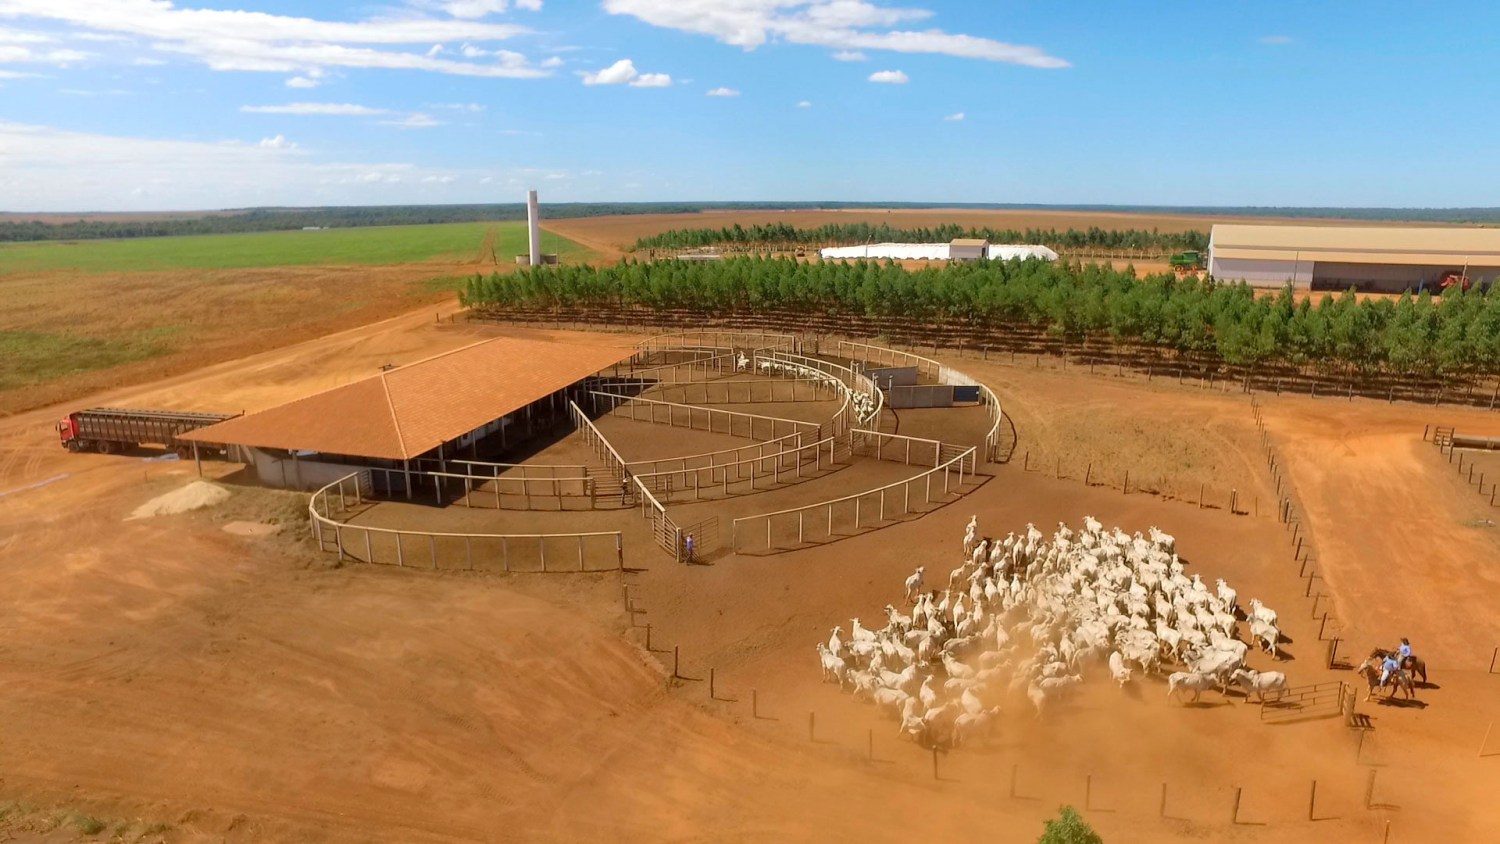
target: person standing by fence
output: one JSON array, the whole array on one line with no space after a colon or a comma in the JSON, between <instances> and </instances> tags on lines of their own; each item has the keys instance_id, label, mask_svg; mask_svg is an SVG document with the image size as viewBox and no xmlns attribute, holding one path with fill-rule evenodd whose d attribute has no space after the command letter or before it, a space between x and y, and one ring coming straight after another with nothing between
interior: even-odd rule
<instances>
[{"instance_id":1,"label":"person standing by fence","mask_svg":"<svg viewBox=\"0 0 1500 844\"><path fill-rule=\"evenodd\" d=\"M695 540L693 534L689 533L684 536L684 561L689 564L693 563L695 559Z\"/></svg>"}]
</instances>

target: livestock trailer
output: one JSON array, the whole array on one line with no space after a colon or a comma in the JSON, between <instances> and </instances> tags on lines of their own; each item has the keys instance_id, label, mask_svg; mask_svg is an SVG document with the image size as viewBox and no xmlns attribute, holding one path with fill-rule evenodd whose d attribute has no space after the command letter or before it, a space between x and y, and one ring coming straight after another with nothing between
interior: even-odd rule
<instances>
[{"instance_id":1,"label":"livestock trailer","mask_svg":"<svg viewBox=\"0 0 1500 844\"><path fill-rule=\"evenodd\" d=\"M191 453L191 446L177 440L181 434L238 416L233 414L111 408L92 408L71 413L57 424L61 446L73 452L96 451L106 454L118 452L143 444L159 445L184 457Z\"/></svg>"}]
</instances>

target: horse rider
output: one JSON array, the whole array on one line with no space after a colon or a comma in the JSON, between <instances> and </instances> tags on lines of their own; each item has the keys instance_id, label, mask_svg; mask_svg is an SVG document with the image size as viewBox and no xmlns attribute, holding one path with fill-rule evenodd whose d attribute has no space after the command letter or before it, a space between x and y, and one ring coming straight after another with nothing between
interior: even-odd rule
<instances>
[{"instance_id":1,"label":"horse rider","mask_svg":"<svg viewBox=\"0 0 1500 844\"><path fill-rule=\"evenodd\" d=\"M1389 651L1386 655L1382 664L1382 672L1380 680L1380 686L1384 687L1401 669L1400 661L1396 653Z\"/></svg>"},{"instance_id":2,"label":"horse rider","mask_svg":"<svg viewBox=\"0 0 1500 844\"><path fill-rule=\"evenodd\" d=\"M1403 663L1407 660L1412 658L1413 654L1413 650L1408 639L1403 637L1397 651L1399 657Z\"/></svg>"}]
</instances>

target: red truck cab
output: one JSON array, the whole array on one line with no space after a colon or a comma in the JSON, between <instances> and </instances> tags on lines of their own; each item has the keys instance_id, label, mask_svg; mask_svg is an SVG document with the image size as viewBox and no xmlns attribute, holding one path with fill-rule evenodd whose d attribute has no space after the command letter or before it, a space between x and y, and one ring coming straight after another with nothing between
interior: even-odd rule
<instances>
[{"instance_id":1,"label":"red truck cab","mask_svg":"<svg viewBox=\"0 0 1500 844\"><path fill-rule=\"evenodd\" d=\"M57 423L56 428L59 434L60 444L65 448L71 451L78 451L79 430L77 421L72 414Z\"/></svg>"}]
</instances>

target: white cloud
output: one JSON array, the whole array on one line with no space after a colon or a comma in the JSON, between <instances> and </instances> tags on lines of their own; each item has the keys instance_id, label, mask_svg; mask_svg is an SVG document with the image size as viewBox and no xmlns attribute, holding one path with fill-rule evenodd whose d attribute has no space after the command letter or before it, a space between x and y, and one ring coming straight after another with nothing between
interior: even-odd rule
<instances>
[{"instance_id":1,"label":"white cloud","mask_svg":"<svg viewBox=\"0 0 1500 844\"><path fill-rule=\"evenodd\" d=\"M0 43L0 63L28 63L45 64L63 67L83 61L90 58L90 54L76 50L59 48L37 49L21 44Z\"/></svg>"},{"instance_id":2,"label":"white cloud","mask_svg":"<svg viewBox=\"0 0 1500 844\"><path fill-rule=\"evenodd\" d=\"M866 54L860 51L854 50L841 50L833 53L831 57L837 61L850 62L862 62L868 59Z\"/></svg>"},{"instance_id":3,"label":"white cloud","mask_svg":"<svg viewBox=\"0 0 1500 844\"><path fill-rule=\"evenodd\" d=\"M903 30L892 27L929 18L932 13L922 9L879 5L867 0L659 0L604 0L604 9L611 14L628 15L656 26L705 35L727 44L752 49L773 40L845 51L880 50L907 53L922 53L1018 64L1038 68L1068 68L1067 62L1033 46L1012 44L982 37L946 32L939 29Z\"/></svg>"},{"instance_id":4,"label":"white cloud","mask_svg":"<svg viewBox=\"0 0 1500 844\"><path fill-rule=\"evenodd\" d=\"M181 8L166 0L5 0L0 3L0 19L22 19L60 22L72 28L74 36L130 36L146 40L153 51L190 56L215 70L304 73L311 69L331 67L400 69L480 77L533 78L548 75L548 71L526 63L462 61L404 51L401 46L439 44L450 41L484 43L505 40L530 32L518 25L406 14L353 21L333 21L233 9Z\"/></svg>"},{"instance_id":5,"label":"white cloud","mask_svg":"<svg viewBox=\"0 0 1500 844\"><path fill-rule=\"evenodd\" d=\"M965 120L966 116L964 112L958 112L945 116L942 120L949 122L961 122Z\"/></svg>"},{"instance_id":6,"label":"white cloud","mask_svg":"<svg viewBox=\"0 0 1500 844\"><path fill-rule=\"evenodd\" d=\"M444 125L443 121L438 120L427 114L419 112L414 112L398 119L379 121L384 125L389 125L404 129L429 128Z\"/></svg>"},{"instance_id":7,"label":"white cloud","mask_svg":"<svg viewBox=\"0 0 1500 844\"><path fill-rule=\"evenodd\" d=\"M315 88L320 84L319 80L305 76L294 76L285 80L285 85L290 88L303 89Z\"/></svg>"},{"instance_id":8,"label":"white cloud","mask_svg":"<svg viewBox=\"0 0 1500 844\"><path fill-rule=\"evenodd\" d=\"M725 87L717 87L708 91L706 95L712 97L723 97L730 98L740 96L740 92L736 89Z\"/></svg>"},{"instance_id":9,"label":"white cloud","mask_svg":"<svg viewBox=\"0 0 1500 844\"><path fill-rule=\"evenodd\" d=\"M1259 43L1264 45L1279 46L1291 44L1293 40L1290 36L1282 35L1267 35L1258 39Z\"/></svg>"},{"instance_id":10,"label":"white cloud","mask_svg":"<svg viewBox=\"0 0 1500 844\"><path fill-rule=\"evenodd\" d=\"M476 103L471 102L467 103L430 103L425 106L429 108L440 109L469 113L480 113L486 111L486 106Z\"/></svg>"},{"instance_id":11,"label":"white cloud","mask_svg":"<svg viewBox=\"0 0 1500 844\"><path fill-rule=\"evenodd\" d=\"M874 83L891 84L905 84L909 82L909 78L902 70L885 70L872 73L867 80Z\"/></svg>"},{"instance_id":12,"label":"white cloud","mask_svg":"<svg viewBox=\"0 0 1500 844\"><path fill-rule=\"evenodd\" d=\"M294 149L298 146L295 142L288 141L283 134L278 134L274 136L265 138L259 141L258 146L263 149L275 149L279 150Z\"/></svg>"},{"instance_id":13,"label":"white cloud","mask_svg":"<svg viewBox=\"0 0 1500 844\"><path fill-rule=\"evenodd\" d=\"M280 105L253 106L245 105L240 107L240 112L264 114L340 116L374 116L391 114L390 110L346 103L326 103L299 102Z\"/></svg>"},{"instance_id":14,"label":"white cloud","mask_svg":"<svg viewBox=\"0 0 1500 844\"><path fill-rule=\"evenodd\" d=\"M542 6L542 0L501 0L442 0L435 5L449 16L465 19L477 19L507 11L512 6L518 10L539 11ZM416 4L431 7L433 3L429 0Z\"/></svg>"},{"instance_id":15,"label":"white cloud","mask_svg":"<svg viewBox=\"0 0 1500 844\"><path fill-rule=\"evenodd\" d=\"M106 96L125 96L132 95L134 92L124 89L90 89L68 88L59 88L56 93L71 96L89 97Z\"/></svg>"},{"instance_id":16,"label":"white cloud","mask_svg":"<svg viewBox=\"0 0 1500 844\"><path fill-rule=\"evenodd\" d=\"M518 169L425 167L401 162L325 160L293 146L239 141L209 142L102 135L0 121L0 196L11 197L10 210L63 211L86 209L129 210L199 209L277 205L409 204L415 202L494 202L494 193L477 184L482 177L501 182L520 174Z\"/></svg>"},{"instance_id":17,"label":"white cloud","mask_svg":"<svg viewBox=\"0 0 1500 844\"><path fill-rule=\"evenodd\" d=\"M557 56L551 56L540 63L540 67L551 69L560 67L564 64L564 60Z\"/></svg>"},{"instance_id":18,"label":"white cloud","mask_svg":"<svg viewBox=\"0 0 1500 844\"><path fill-rule=\"evenodd\" d=\"M641 73L635 66L632 60L627 58L618 61L606 68L592 72L579 71L579 75L586 86L627 84L632 86L645 88L670 86L672 82L670 75L662 73Z\"/></svg>"},{"instance_id":19,"label":"white cloud","mask_svg":"<svg viewBox=\"0 0 1500 844\"><path fill-rule=\"evenodd\" d=\"M813 104L807 100L802 100L797 103L796 107L800 109L811 109Z\"/></svg>"},{"instance_id":20,"label":"white cloud","mask_svg":"<svg viewBox=\"0 0 1500 844\"><path fill-rule=\"evenodd\" d=\"M13 44L24 43L38 44L43 43L54 43L56 39L43 33L19 30L4 27L0 27L0 43L9 43Z\"/></svg>"},{"instance_id":21,"label":"white cloud","mask_svg":"<svg viewBox=\"0 0 1500 844\"><path fill-rule=\"evenodd\" d=\"M640 75L637 79L630 83L634 87L648 88L665 87L669 87L672 83L672 79L669 74L661 73L645 73Z\"/></svg>"}]
</instances>

